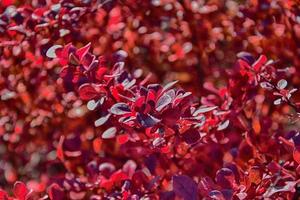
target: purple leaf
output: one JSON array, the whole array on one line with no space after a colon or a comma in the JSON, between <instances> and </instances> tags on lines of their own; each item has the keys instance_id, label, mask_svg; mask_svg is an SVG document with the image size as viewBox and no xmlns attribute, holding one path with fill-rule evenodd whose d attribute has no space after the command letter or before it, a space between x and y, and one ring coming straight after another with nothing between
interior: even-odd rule
<instances>
[{"instance_id":1,"label":"purple leaf","mask_svg":"<svg viewBox=\"0 0 300 200\"><path fill-rule=\"evenodd\" d=\"M237 57L244 60L248 63L251 64L255 62L255 59L254 58L250 53L246 52L239 52L237 55Z\"/></svg>"},{"instance_id":2,"label":"purple leaf","mask_svg":"<svg viewBox=\"0 0 300 200\"><path fill-rule=\"evenodd\" d=\"M172 191L168 191L160 193L159 199L164 200L174 200L175 198L175 193Z\"/></svg>"},{"instance_id":3,"label":"purple leaf","mask_svg":"<svg viewBox=\"0 0 300 200\"><path fill-rule=\"evenodd\" d=\"M235 176L231 169L227 168L223 168L219 170L218 170L216 174L216 180L217 184L223 188L224 189L232 189L235 185L236 184L235 180Z\"/></svg>"},{"instance_id":4,"label":"purple leaf","mask_svg":"<svg viewBox=\"0 0 300 200\"><path fill-rule=\"evenodd\" d=\"M146 115L138 113L137 115L137 119L140 124L144 127L146 128L147 127L151 127L155 125L159 122L162 121L148 114Z\"/></svg>"},{"instance_id":5,"label":"purple leaf","mask_svg":"<svg viewBox=\"0 0 300 200\"><path fill-rule=\"evenodd\" d=\"M173 190L175 193L175 194L180 196L185 200L196 200L198 199L197 190L197 184L190 177L183 175L179 175L177 176L173 176Z\"/></svg>"},{"instance_id":6,"label":"purple leaf","mask_svg":"<svg viewBox=\"0 0 300 200\"><path fill-rule=\"evenodd\" d=\"M221 192L217 190L213 190L209 193L209 197L212 199L217 200L225 200L225 198L222 193L223 192Z\"/></svg>"},{"instance_id":7,"label":"purple leaf","mask_svg":"<svg viewBox=\"0 0 300 200\"><path fill-rule=\"evenodd\" d=\"M124 103L118 103L114 104L110 109L110 111L112 114L119 115L123 115L131 112L131 111L128 105Z\"/></svg>"},{"instance_id":8,"label":"purple leaf","mask_svg":"<svg viewBox=\"0 0 300 200\"><path fill-rule=\"evenodd\" d=\"M203 196L207 196L208 195L210 191L215 190L213 189L217 187L216 186L212 179L209 177L204 177L200 180L199 185L200 194Z\"/></svg>"}]
</instances>

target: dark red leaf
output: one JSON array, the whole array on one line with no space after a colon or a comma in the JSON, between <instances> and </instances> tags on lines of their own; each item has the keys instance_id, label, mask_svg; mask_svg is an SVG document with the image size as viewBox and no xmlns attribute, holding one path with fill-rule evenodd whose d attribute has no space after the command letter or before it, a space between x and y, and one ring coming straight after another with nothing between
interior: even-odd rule
<instances>
[{"instance_id":1,"label":"dark red leaf","mask_svg":"<svg viewBox=\"0 0 300 200\"><path fill-rule=\"evenodd\" d=\"M62 200L66 198L65 196L65 192L63 190L58 184L54 183L50 185L47 190L49 197L52 200Z\"/></svg>"},{"instance_id":2,"label":"dark red leaf","mask_svg":"<svg viewBox=\"0 0 300 200\"><path fill-rule=\"evenodd\" d=\"M84 84L80 86L79 91L80 98L83 100L89 100L95 98L99 95L95 88L90 84Z\"/></svg>"},{"instance_id":3,"label":"dark red leaf","mask_svg":"<svg viewBox=\"0 0 300 200\"><path fill-rule=\"evenodd\" d=\"M183 133L182 132L182 136L185 142L189 144L191 144L195 143L200 139L200 135L199 131L193 128L191 128L189 129Z\"/></svg>"}]
</instances>

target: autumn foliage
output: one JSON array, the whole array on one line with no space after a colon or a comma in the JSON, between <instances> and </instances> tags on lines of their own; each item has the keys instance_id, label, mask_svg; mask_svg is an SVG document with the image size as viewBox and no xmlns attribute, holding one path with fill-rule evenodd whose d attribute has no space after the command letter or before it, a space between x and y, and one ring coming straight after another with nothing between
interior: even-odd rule
<instances>
[{"instance_id":1,"label":"autumn foliage","mask_svg":"<svg viewBox=\"0 0 300 200\"><path fill-rule=\"evenodd\" d=\"M298 89L300 85L300 60L299 56L300 34L300 12L297 1L253 0L242 1L226 0L217 1L187 0L127 0L85 0L79 1L57 0L2 0L0 6L0 200L20 200L49 199L53 200L144 199L186 200L209 199L219 200L282 199L298 199L300 195L300 97Z\"/></svg>"}]
</instances>

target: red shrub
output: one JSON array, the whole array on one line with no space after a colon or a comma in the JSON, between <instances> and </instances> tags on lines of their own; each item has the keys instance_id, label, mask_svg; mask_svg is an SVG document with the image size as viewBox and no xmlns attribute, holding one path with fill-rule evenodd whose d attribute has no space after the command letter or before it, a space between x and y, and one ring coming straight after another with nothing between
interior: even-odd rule
<instances>
[{"instance_id":1,"label":"red shrub","mask_svg":"<svg viewBox=\"0 0 300 200\"><path fill-rule=\"evenodd\" d=\"M300 108L298 88L300 84L298 51L299 29L299 11L296 1L248 1L242 4L230 0L222 1L109 1L103 2L94 0L74 1L29 1L0 1L0 98L0 175L0 199L180 199L296 199L299 195L299 166L300 162L299 119Z\"/></svg>"}]
</instances>

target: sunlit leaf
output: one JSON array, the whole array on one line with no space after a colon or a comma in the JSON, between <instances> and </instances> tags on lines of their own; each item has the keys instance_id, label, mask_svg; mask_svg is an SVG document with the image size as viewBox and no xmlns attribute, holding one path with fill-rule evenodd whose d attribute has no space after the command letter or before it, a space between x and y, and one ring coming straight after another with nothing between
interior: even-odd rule
<instances>
[{"instance_id":1,"label":"sunlit leaf","mask_svg":"<svg viewBox=\"0 0 300 200\"><path fill-rule=\"evenodd\" d=\"M114 127L112 127L108 129L103 132L102 137L104 139L110 139L115 137L117 132L117 129Z\"/></svg>"},{"instance_id":2,"label":"sunlit leaf","mask_svg":"<svg viewBox=\"0 0 300 200\"><path fill-rule=\"evenodd\" d=\"M57 58L56 51L57 49L61 49L63 47L60 45L55 45L51 47L47 50L46 55L48 58Z\"/></svg>"},{"instance_id":3,"label":"sunlit leaf","mask_svg":"<svg viewBox=\"0 0 300 200\"><path fill-rule=\"evenodd\" d=\"M278 89L284 89L287 85L287 81L283 79L282 79L278 81L277 86Z\"/></svg>"},{"instance_id":4,"label":"sunlit leaf","mask_svg":"<svg viewBox=\"0 0 300 200\"><path fill-rule=\"evenodd\" d=\"M98 127L106 123L109 118L110 118L111 114L108 114L106 115L102 117L101 117L94 122L95 127Z\"/></svg>"},{"instance_id":5,"label":"sunlit leaf","mask_svg":"<svg viewBox=\"0 0 300 200\"><path fill-rule=\"evenodd\" d=\"M225 121L219 124L217 128L218 132L219 131L223 130L227 128L230 122L229 120L225 120Z\"/></svg>"}]
</instances>

